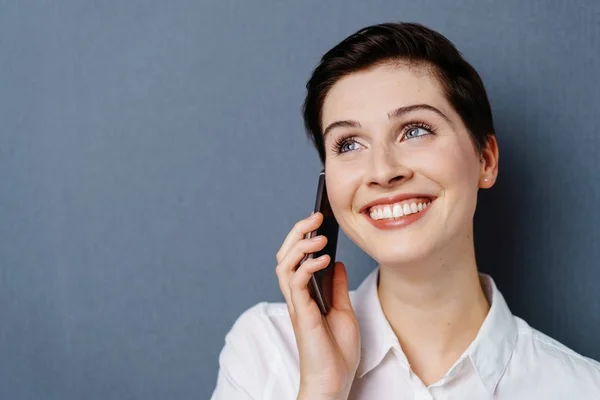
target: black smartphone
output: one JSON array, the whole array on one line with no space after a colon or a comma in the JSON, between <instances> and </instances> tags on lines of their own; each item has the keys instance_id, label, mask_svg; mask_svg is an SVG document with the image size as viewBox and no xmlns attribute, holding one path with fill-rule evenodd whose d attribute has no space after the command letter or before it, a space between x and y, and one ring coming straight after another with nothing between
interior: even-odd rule
<instances>
[{"instance_id":1,"label":"black smartphone","mask_svg":"<svg viewBox=\"0 0 600 400\"><path fill-rule=\"evenodd\" d=\"M335 218L329 202L325 181L325 173L323 169L319 175L314 212L321 212L324 217L322 224L318 229L306 235L309 238L320 235L324 235L328 240L326 246L319 252L307 254L304 258L301 263L311 258L317 258L326 254L330 256L330 261L327 267L314 273L311 278L308 286L311 296L315 301L319 307L322 314L326 315L331 307L332 301L332 283L338 236L339 230L339 226Z\"/></svg>"}]
</instances>

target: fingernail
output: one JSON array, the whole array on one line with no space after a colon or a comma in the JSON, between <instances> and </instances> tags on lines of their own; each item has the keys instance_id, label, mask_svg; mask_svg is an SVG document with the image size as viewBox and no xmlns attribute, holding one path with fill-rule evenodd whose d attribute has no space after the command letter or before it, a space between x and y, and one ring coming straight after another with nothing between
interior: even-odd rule
<instances>
[{"instance_id":1,"label":"fingernail","mask_svg":"<svg viewBox=\"0 0 600 400\"><path fill-rule=\"evenodd\" d=\"M312 238L311 237L311 241L316 242L320 241L322 237L321 235L317 236L316 236Z\"/></svg>"},{"instance_id":2,"label":"fingernail","mask_svg":"<svg viewBox=\"0 0 600 400\"><path fill-rule=\"evenodd\" d=\"M314 219L316 218L318 214L317 213L313 213L309 218L310 219Z\"/></svg>"}]
</instances>

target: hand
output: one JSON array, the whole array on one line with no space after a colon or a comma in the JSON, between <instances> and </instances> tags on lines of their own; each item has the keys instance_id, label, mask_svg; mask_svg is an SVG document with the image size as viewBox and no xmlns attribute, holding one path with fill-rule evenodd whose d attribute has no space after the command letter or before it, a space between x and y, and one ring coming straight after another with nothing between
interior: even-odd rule
<instances>
[{"instance_id":1,"label":"hand","mask_svg":"<svg viewBox=\"0 0 600 400\"><path fill-rule=\"evenodd\" d=\"M323 214L315 213L310 217L298 222L289 233L276 255L277 263L276 272L281 290L285 299L291 319L299 352L300 370L300 383L299 398L322 399L347 399L360 360L360 341L359 326L349 298L347 273L344 264L340 262L335 263L333 280L332 301L331 308L326 316L322 315L317 304L310 296L308 286L312 273L325 268L330 262L328 255L315 259L310 259L298 266L306 254L313 253L323 249L328 241L323 235L307 240L305 235L318 228L323 221Z\"/></svg>"}]
</instances>

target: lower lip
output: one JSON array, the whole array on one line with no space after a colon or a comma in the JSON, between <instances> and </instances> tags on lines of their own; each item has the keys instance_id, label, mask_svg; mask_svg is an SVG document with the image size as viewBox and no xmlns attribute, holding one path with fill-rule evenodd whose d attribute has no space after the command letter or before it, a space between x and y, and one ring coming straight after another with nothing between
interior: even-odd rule
<instances>
[{"instance_id":1,"label":"lower lip","mask_svg":"<svg viewBox=\"0 0 600 400\"><path fill-rule=\"evenodd\" d=\"M428 211L433 203L433 200L426 208L419 212L398 218L399 219L385 219L375 220L371 218L369 214L366 213L364 214L367 220L374 226L379 229L385 230L389 230L403 228L415 222L424 216Z\"/></svg>"}]
</instances>

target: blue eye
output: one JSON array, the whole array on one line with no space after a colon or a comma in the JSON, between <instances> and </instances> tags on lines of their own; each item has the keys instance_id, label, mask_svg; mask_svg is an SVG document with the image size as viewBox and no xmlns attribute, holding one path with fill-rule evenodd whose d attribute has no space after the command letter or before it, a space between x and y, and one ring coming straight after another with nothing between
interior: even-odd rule
<instances>
[{"instance_id":1,"label":"blue eye","mask_svg":"<svg viewBox=\"0 0 600 400\"><path fill-rule=\"evenodd\" d=\"M408 129L405 135L405 139L410 139L426 135L431 134L430 130L426 128L417 126L413 126Z\"/></svg>"},{"instance_id":2,"label":"blue eye","mask_svg":"<svg viewBox=\"0 0 600 400\"><path fill-rule=\"evenodd\" d=\"M354 151L358 149L359 143L354 140L351 136L347 137L342 137L337 140L334 145L334 151L338 154L340 154Z\"/></svg>"},{"instance_id":3,"label":"blue eye","mask_svg":"<svg viewBox=\"0 0 600 400\"><path fill-rule=\"evenodd\" d=\"M354 141L347 141L340 146L340 152L344 152L356 150L356 145L357 147L358 143Z\"/></svg>"},{"instance_id":4,"label":"blue eye","mask_svg":"<svg viewBox=\"0 0 600 400\"><path fill-rule=\"evenodd\" d=\"M412 139L435 134L436 129L428 124L415 120L414 120L405 124L402 130L404 133L401 141ZM355 135L350 134L348 135L342 136L335 140L335 142L332 147L333 152L337 154L342 154L359 150L362 146L356 139Z\"/></svg>"}]
</instances>

